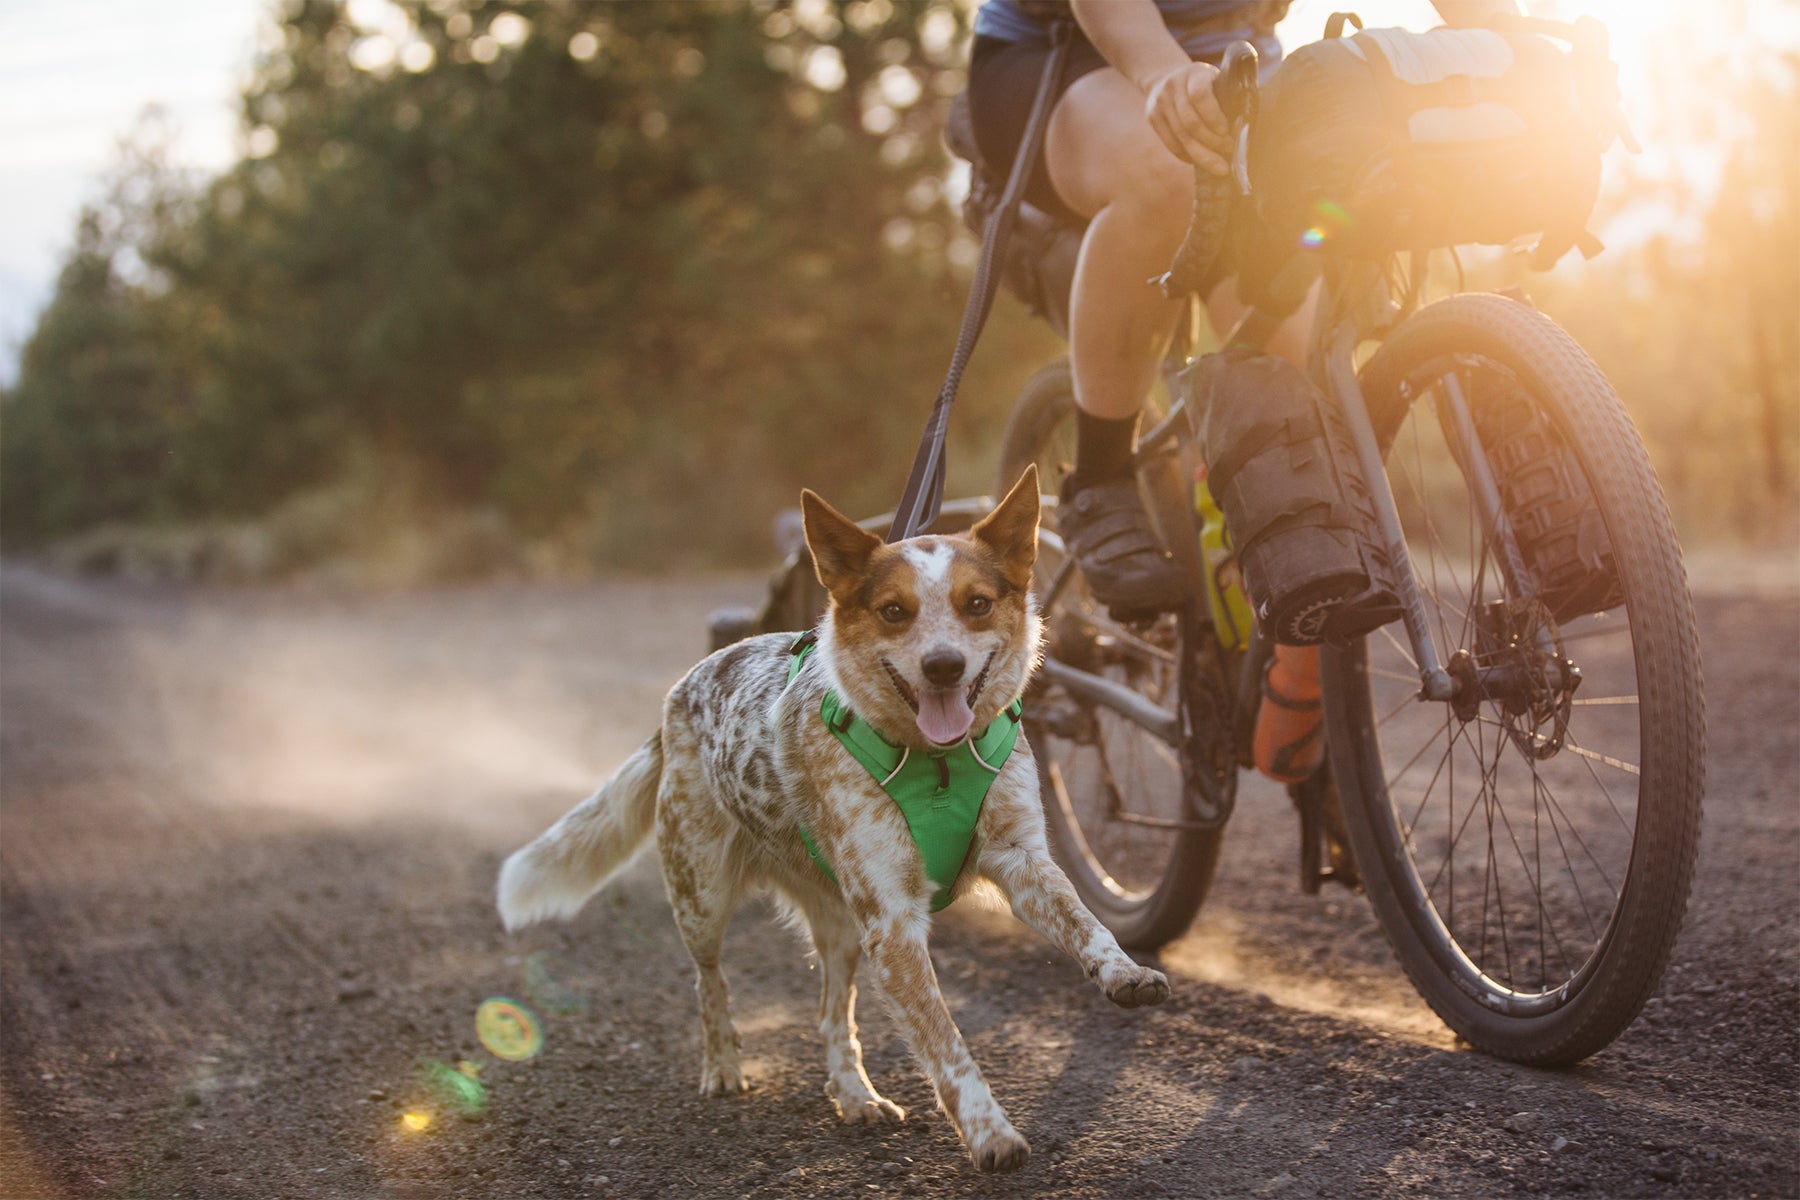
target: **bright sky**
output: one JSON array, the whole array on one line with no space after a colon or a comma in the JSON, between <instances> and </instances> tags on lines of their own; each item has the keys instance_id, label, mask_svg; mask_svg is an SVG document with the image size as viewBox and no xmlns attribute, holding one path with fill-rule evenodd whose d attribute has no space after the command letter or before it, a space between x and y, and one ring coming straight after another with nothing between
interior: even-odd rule
<instances>
[{"instance_id":1,"label":"bright sky","mask_svg":"<svg viewBox=\"0 0 1800 1200\"><path fill-rule=\"evenodd\" d=\"M115 146L147 103L161 103L182 133L178 148L187 164L216 169L233 160L236 91L251 62L265 4L251 0L0 0L0 381L15 378L17 350L51 291L60 261L69 245L80 204L94 195L97 177L114 161Z\"/></svg>"},{"instance_id":2,"label":"bright sky","mask_svg":"<svg viewBox=\"0 0 1800 1200\"><path fill-rule=\"evenodd\" d=\"M15 378L18 348L48 297L82 202L94 196L98 176L113 162L116 145L148 103L161 104L181 132L177 150L188 165L217 170L236 154L236 94L252 61L265 0L0 0L0 383ZM1800 3L1790 0L1527 0L1530 11L1560 16L1588 10L1604 18L1612 29L1627 102L1662 91L1654 64L1679 60L1684 49L1728 44L1749 29L1758 44L1800 45ZM1369 24L1425 28L1438 23L1428 0L1296 0L1280 32L1290 47L1318 38L1330 11L1354 7ZM1669 168L1705 171L1707 164L1676 163Z\"/></svg>"}]
</instances>

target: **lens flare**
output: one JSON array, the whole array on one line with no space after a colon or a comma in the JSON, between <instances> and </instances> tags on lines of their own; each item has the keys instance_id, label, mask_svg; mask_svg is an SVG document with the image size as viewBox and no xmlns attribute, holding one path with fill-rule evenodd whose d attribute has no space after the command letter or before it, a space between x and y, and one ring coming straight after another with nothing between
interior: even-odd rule
<instances>
[{"instance_id":1,"label":"lens flare","mask_svg":"<svg viewBox=\"0 0 1800 1200\"><path fill-rule=\"evenodd\" d=\"M1299 235L1298 241L1302 247L1310 249L1316 248L1353 226L1354 220L1348 211L1340 205L1330 200L1317 200L1312 206L1314 221L1312 225Z\"/></svg>"},{"instance_id":2,"label":"lens flare","mask_svg":"<svg viewBox=\"0 0 1800 1200\"><path fill-rule=\"evenodd\" d=\"M522 979L527 997L538 1009L558 1016L577 1015L587 1010L588 998L580 969L564 955L550 950L540 950L530 955L523 964Z\"/></svg>"},{"instance_id":3,"label":"lens flare","mask_svg":"<svg viewBox=\"0 0 1800 1200\"><path fill-rule=\"evenodd\" d=\"M421 1111L409 1111L402 1116L401 1121L403 1127L410 1132L421 1132L431 1125L431 1114Z\"/></svg>"},{"instance_id":4,"label":"lens flare","mask_svg":"<svg viewBox=\"0 0 1800 1200\"><path fill-rule=\"evenodd\" d=\"M522 1061L532 1058L542 1049L544 1038L543 1031L535 1014L517 1001L504 997L494 997L486 1000L478 1007L475 1018L476 1033L483 1046L497 1057L509 1061Z\"/></svg>"},{"instance_id":5,"label":"lens flare","mask_svg":"<svg viewBox=\"0 0 1800 1200\"><path fill-rule=\"evenodd\" d=\"M460 1061L454 1067L440 1060L428 1060L421 1066L421 1073L428 1088L440 1102L466 1116L474 1116L484 1112L487 1103L486 1090L479 1079L480 1067L466 1060Z\"/></svg>"}]
</instances>

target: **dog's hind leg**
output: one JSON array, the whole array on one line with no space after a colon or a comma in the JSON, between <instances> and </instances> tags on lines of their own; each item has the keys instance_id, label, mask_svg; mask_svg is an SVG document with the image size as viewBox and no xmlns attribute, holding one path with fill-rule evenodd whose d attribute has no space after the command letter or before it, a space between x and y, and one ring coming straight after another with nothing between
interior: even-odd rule
<instances>
[{"instance_id":1,"label":"dog's hind leg","mask_svg":"<svg viewBox=\"0 0 1800 1200\"><path fill-rule=\"evenodd\" d=\"M740 1063L740 1039L731 1018L727 986L721 967L723 936L740 888L738 864L732 859L730 818L709 801L694 758L670 754L656 805L658 844L665 883L679 932L696 968L703 1055L700 1090L703 1095L724 1095L746 1090Z\"/></svg>"},{"instance_id":2,"label":"dog's hind leg","mask_svg":"<svg viewBox=\"0 0 1800 1200\"><path fill-rule=\"evenodd\" d=\"M819 903L806 908L807 920L823 974L819 1030L826 1049L828 1080L825 1089L843 1121L850 1124L875 1123L904 1120L906 1112L877 1093L864 1069L854 1016L856 993L853 979L863 953L857 931L847 912L833 902L831 909Z\"/></svg>"}]
</instances>

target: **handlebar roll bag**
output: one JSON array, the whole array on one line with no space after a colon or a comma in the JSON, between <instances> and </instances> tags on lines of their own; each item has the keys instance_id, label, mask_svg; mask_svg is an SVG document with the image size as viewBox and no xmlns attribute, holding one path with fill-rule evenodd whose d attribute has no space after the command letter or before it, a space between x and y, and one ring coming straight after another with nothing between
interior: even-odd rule
<instances>
[{"instance_id":1,"label":"handlebar roll bag","mask_svg":"<svg viewBox=\"0 0 1800 1200\"><path fill-rule=\"evenodd\" d=\"M1584 42L1568 52L1542 33L1448 28L1420 33L1380 28L1304 46L1286 58L1262 89L1258 119L1249 132L1248 167L1259 216L1288 244L1365 256L1464 243L1506 244L1526 235L1541 234L1537 264L1546 266L1573 245L1594 253L1599 246L1586 229L1599 187L1601 153L1618 129L1614 69L1602 50Z\"/></svg>"}]
</instances>

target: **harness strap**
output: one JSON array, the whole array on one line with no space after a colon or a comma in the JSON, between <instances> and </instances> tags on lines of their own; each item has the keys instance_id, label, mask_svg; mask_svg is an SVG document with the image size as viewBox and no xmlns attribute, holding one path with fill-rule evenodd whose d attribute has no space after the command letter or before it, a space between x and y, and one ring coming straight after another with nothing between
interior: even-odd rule
<instances>
[{"instance_id":1,"label":"harness strap","mask_svg":"<svg viewBox=\"0 0 1800 1200\"><path fill-rule=\"evenodd\" d=\"M930 906L935 913L952 902L952 889L973 850L974 832L989 789L1017 743L1023 702L1017 699L983 730L950 747L919 752L890 743L849 709L833 690L824 691L819 710L823 723L899 808L924 861L927 877L938 885ZM792 644L788 676L790 686L818 640L811 632ZM810 858L828 878L837 883L836 874L803 823L798 830Z\"/></svg>"}]
</instances>

